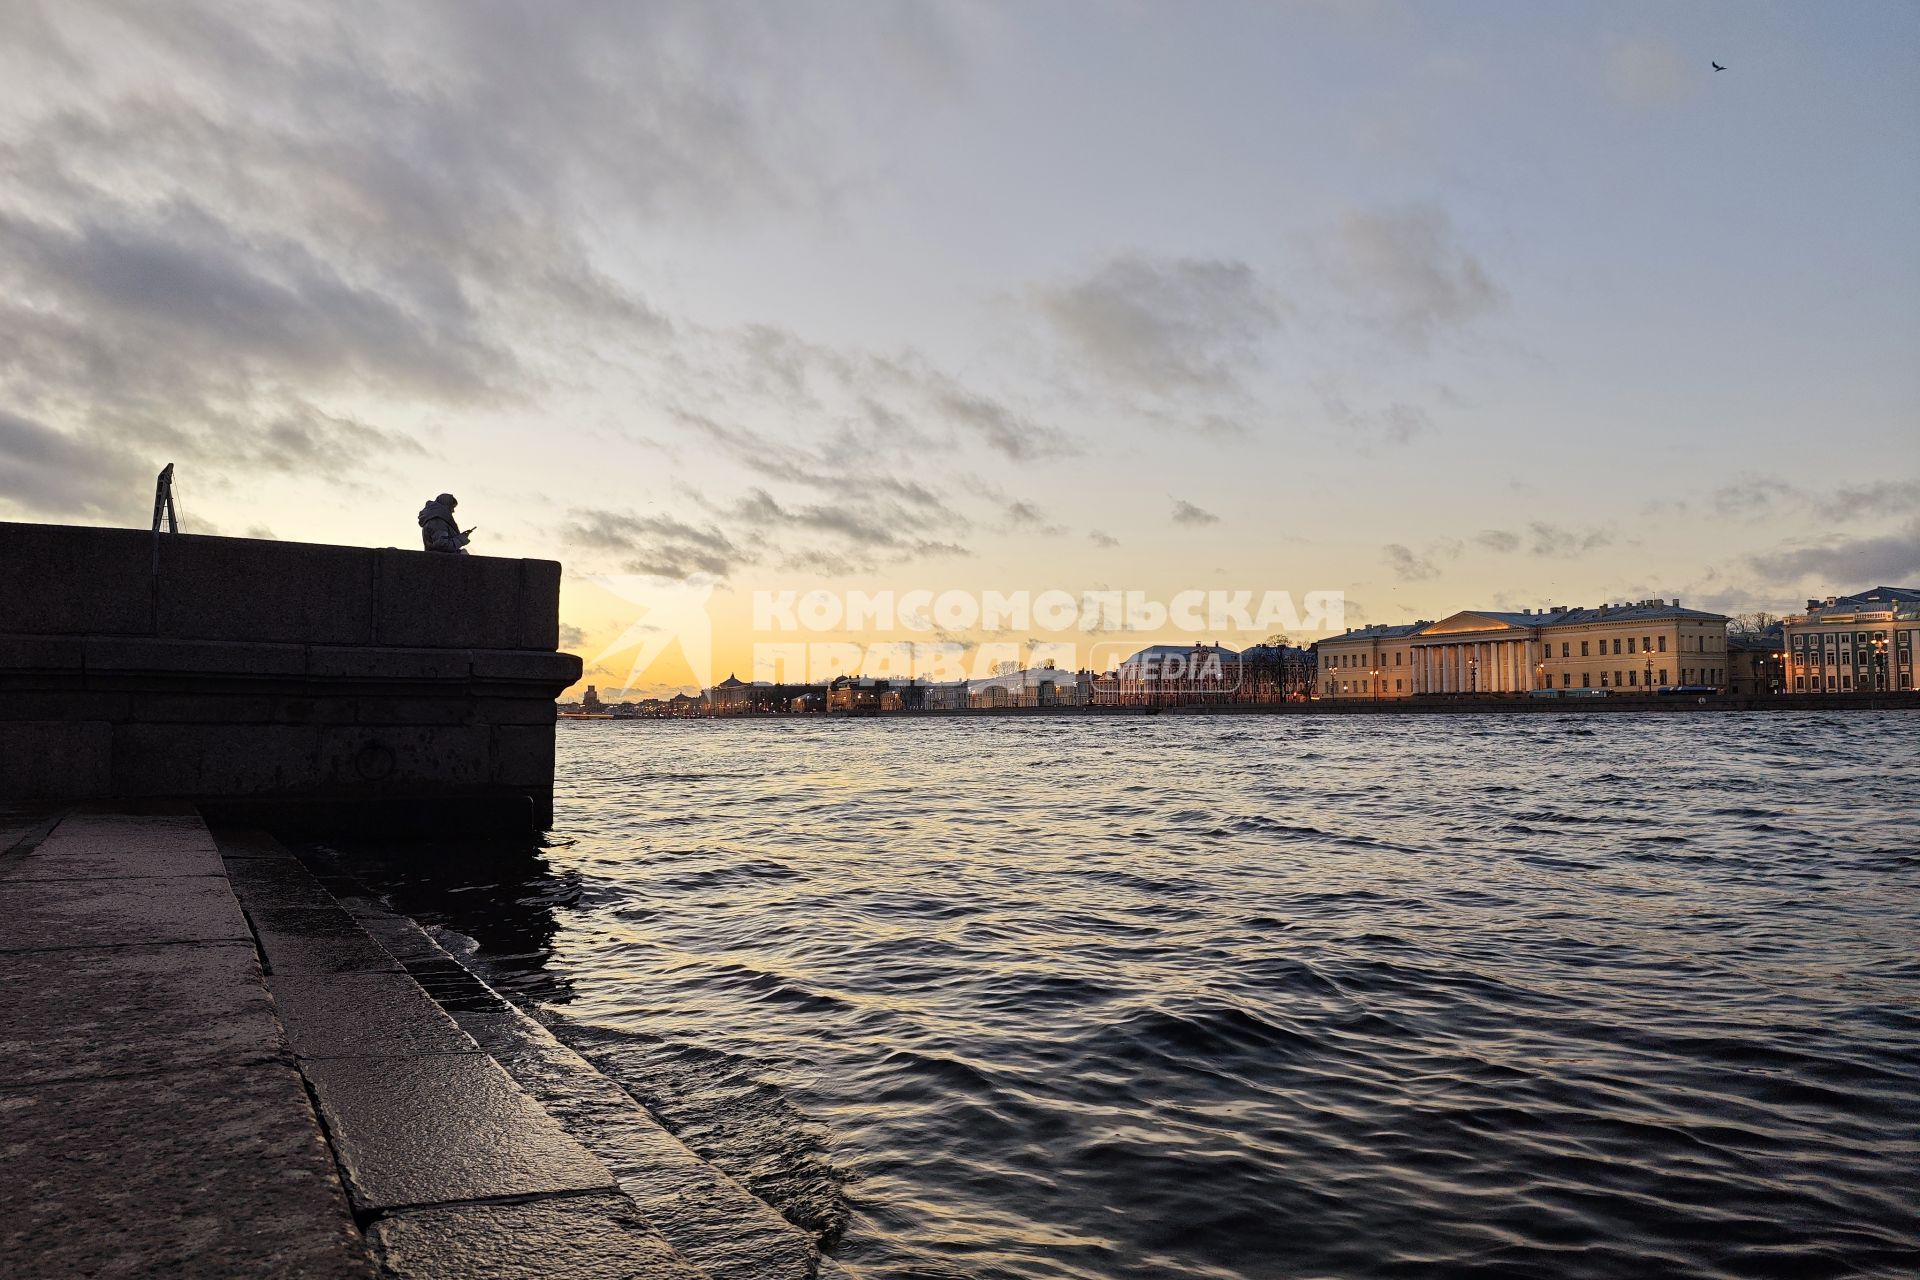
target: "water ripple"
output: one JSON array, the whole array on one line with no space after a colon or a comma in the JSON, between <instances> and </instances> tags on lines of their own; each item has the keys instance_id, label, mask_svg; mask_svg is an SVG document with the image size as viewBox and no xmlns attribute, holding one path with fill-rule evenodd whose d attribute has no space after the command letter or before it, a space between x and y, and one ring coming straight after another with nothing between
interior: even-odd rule
<instances>
[{"instance_id":1,"label":"water ripple","mask_svg":"<svg viewBox=\"0 0 1920 1280\"><path fill-rule=\"evenodd\" d=\"M1911 715L1421 717L560 725L561 848L516 899L548 923L487 942L496 921L474 916L477 957L693 1143L873 1277L1247 1280L1290 1276L1803 1276L1920 1273L1920 871L1911 822L1920 805L1920 748Z\"/></svg>"}]
</instances>

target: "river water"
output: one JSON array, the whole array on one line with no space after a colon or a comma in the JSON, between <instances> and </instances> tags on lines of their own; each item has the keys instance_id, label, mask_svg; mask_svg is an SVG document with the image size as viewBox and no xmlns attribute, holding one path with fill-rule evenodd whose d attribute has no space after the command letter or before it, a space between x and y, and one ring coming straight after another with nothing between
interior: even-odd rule
<instances>
[{"instance_id":1,"label":"river water","mask_svg":"<svg viewBox=\"0 0 1920 1280\"><path fill-rule=\"evenodd\" d=\"M561 723L557 848L392 864L383 887L708 1155L874 1280L1489 1275L1701 1276L1920 1275L1920 720L1908 713L1421 717L1180 717Z\"/></svg>"}]
</instances>

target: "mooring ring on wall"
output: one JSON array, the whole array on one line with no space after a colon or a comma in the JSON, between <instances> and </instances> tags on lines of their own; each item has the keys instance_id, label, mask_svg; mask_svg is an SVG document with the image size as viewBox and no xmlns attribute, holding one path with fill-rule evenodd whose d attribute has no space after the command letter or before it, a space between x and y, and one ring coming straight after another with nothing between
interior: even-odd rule
<instances>
[{"instance_id":1,"label":"mooring ring on wall","mask_svg":"<svg viewBox=\"0 0 1920 1280\"><path fill-rule=\"evenodd\" d=\"M364 744L354 757L356 769L362 779L370 781L384 780L393 773L396 761L393 751L383 743L375 741Z\"/></svg>"}]
</instances>

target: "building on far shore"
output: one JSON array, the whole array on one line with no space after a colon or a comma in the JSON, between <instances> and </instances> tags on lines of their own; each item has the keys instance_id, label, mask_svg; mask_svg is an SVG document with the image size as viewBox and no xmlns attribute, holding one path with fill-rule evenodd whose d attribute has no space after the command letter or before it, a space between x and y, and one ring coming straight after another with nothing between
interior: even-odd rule
<instances>
[{"instance_id":1,"label":"building on far shore","mask_svg":"<svg viewBox=\"0 0 1920 1280\"><path fill-rule=\"evenodd\" d=\"M1092 699L1092 673L1083 671L1069 671L1048 666L1012 670L967 681L967 705L977 709L1020 707L1066 707L1086 705Z\"/></svg>"},{"instance_id":2,"label":"building on far shore","mask_svg":"<svg viewBox=\"0 0 1920 1280\"><path fill-rule=\"evenodd\" d=\"M730 673L726 679L704 691L705 714L714 717L749 715L786 714L810 710L825 710L826 684L775 683L763 681L745 682Z\"/></svg>"},{"instance_id":3,"label":"building on far shore","mask_svg":"<svg viewBox=\"0 0 1920 1280\"><path fill-rule=\"evenodd\" d=\"M1319 642L1317 695L1329 699L1385 699L1437 694L1512 694L1544 689L1597 689L1645 692L1676 686L1723 688L1728 684L1727 618L1720 614L1682 608L1679 602L1655 599L1587 608L1565 606L1523 611L1467 610L1436 621L1358 629Z\"/></svg>"},{"instance_id":4,"label":"building on far shore","mask_svg":"<svg viewBox=\"0 0 1920 1280\"><path fill-rule=\"evenodd\" d=\"M1783 628L1788 691L1797 693L1914 690L1916 633L1920 633L1920 589L1881 586L1856 595L1807 601L1807 612L1785 618Z\"/></svg>"},{"instance_id":5,"label":"building on far shore","mask_svg":"<svg viewBox=\"0 0 1920 1280\"><path fill-rule=\"evenodd\" d=\"M1784 642L1781 623L1776 622L1759 633L1730 630L1728 637L1728 689L1736 695L1763 695L1780 693L1786 688Z\"/></svg>"}]
</instances>

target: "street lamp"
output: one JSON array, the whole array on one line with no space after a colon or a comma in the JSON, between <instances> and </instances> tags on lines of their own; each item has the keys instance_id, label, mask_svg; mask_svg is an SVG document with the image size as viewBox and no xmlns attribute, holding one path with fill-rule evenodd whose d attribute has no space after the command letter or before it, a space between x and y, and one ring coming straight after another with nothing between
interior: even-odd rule
<instances>
[{"instance_id":1,"label":"street lamp","mask_svg":"<svg viewBox=\"0 0 1920 1280\"><path fill-rule=\"evenodd\" d=\"M1650 652L1646 658L1645 669L1645 681L1647 693L1651 694L1653 689L1654 660Z\"/></svg>"},{"instance_id":2,"label":"street lamp","mask_svg":"<svg viewBox=\"0 0 1920 1280\"><path fill-rule=\"evenodd\" d=\"M1477 694L1478 690L1477 681L1477 668L1478 662L1477 657L1469 657L1468 661L1470 672L1470 685L1469 690L1470 694Z\"/></svg>"},{"instance_id":3,"label":"street lamp","mask_svg":"<svg viewBox=\"0 0 1920 1280\"><path fill-rule=\"evenodd\" d=\"M1370 680L1372 692L1372 700L1377 703L1379 694L1380 680L1382 673L1381 669L1376 668L1370 671Z\"/></svg>"},{"instance_id":4,"label":"street lamp","mask_svg":"<svg viewBox=\"0 0 1920 1280\"><path fill-rule=\"evenodd\" d=\"M1546 682L1544 666L1544 661L1536 663L1536 689L1541 689L1546 687Z\"/></svg>"},{"instance_id":5,"label":"street lamp","mask_svg":"<svg viewBox=\"0 0 1920 1280\"><path fill-rule=\"evenodd\" d=\"M1886 640L1882 637L1876 637L1873 642L1874 652L1875 678L1875 691L1884 691L1886 687Z\"/></svg>"}]
</instances>

